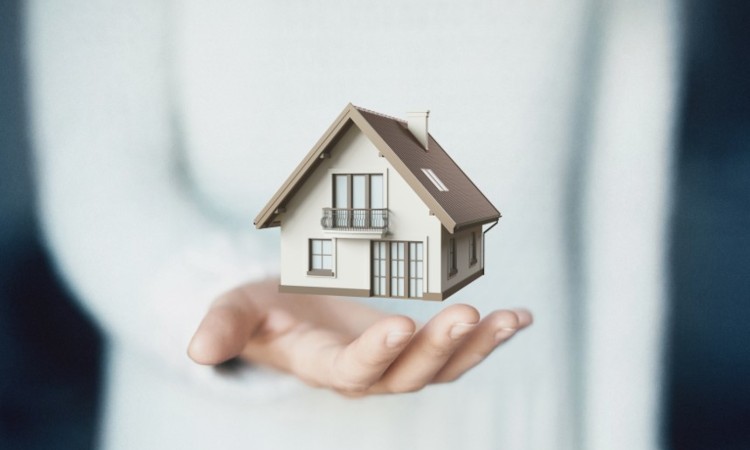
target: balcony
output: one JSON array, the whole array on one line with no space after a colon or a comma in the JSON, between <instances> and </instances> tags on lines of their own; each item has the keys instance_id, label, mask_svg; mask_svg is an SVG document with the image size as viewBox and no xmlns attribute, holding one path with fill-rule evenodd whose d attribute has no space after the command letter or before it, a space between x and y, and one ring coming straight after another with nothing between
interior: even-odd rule
<instances>
[{"instance_id":1,"label":"balcony","mask_svg":"<svg viewBox=\"0 0 750 450\"><path fill-rule=\"evenodd\" d=\"M388 210L384 208L382 209L358 209L336 208L324 208L321 220L321 224L324 230L332 232L363 232L367 234L377 233L381 236L388 230Z\"/></svg>"}]
</instances>

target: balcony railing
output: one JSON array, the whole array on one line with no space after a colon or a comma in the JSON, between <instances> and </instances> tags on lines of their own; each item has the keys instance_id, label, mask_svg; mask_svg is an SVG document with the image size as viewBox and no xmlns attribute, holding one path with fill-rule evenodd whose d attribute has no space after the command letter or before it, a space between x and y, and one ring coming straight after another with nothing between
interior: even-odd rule
<instances>
[{"instance_id":1,"label":"balcony railing","mask_svg":"<svg viewBox=\"0 0 750 450\"><path fill-rule=\"evenodd\" d=\"M321 223L323 229L330 230L353 231L382 231L388 228L388 209L357 209L335 208L324 208Z\"/></svg>"}]
</instances>

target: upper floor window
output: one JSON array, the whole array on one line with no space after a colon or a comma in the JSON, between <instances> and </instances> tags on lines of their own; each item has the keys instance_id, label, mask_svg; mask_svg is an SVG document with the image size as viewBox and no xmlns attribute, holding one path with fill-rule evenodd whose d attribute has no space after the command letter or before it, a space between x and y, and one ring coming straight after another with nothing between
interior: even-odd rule
<instances>
[{"instance_id":1,"label":"upper floor window","mask_svg":"<svg viewBox=\"0 0 750 450\"><path fill-rule=\"evenodd\" d=\"M384 207L384 178L382 174L334 174L333 179L333 193L332 226L336 228L364 229L369 228L385 228L387 219Z\"/></svg>"},{"instance_id":2,"label":"upper floor window","mask_svg":"<svg viewBox=\"0 0 750 450\"><path fill-rule=\"evenodd\" d=\"M348 209L376 209L384 207L384 197L383 174L334 174L333 205L334 208Z\"/></svg>"}]
</instances>

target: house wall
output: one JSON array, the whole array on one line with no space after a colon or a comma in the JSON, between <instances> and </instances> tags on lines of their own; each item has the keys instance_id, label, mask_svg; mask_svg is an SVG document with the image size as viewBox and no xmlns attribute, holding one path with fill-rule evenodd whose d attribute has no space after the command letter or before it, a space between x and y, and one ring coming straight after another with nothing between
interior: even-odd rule
<instances>
[{"instance_id":1,"label":"house wall","mask_svg":"<svg viewBox=\"0 0 750 450\"><path fill-rule=\"evenodd\" d=\"M441 236L442 244L441 256L443 263L441 273L441 292L445 292L455 287L470 278L480 273L483 269L483 250L482 239L484 238L481 225L463 230L452 235L443 227ZM458 271L454 275L449 276L449 238L455 238L456 242L457 267ZM477 255L477 261L474 265L470 264L470 241L472 232L474 232L476 237Z\"/></svg>"},{"instance_id":2,"label":"house wall","mask_svg":"<svg viewBox=\"0 0 750 450\"><path fill-rule=\"evenodd\" d=\"M397 173L369 140L356 126L352 126L333 147L330 158L323 161L286 206L286 212L281 215L281 284L285 286L306 286L316 288L370 290L370 238L352 237L341 233L335 234L325 233L320 222L324 207L332 207L332 176L336 173L379 173L384 175L385 189L385 204L389 211L389 232L381 239L424 242L426 270L423 291L437 293L441 291L441 224L401 176ZM334 277L308 276L308 240L313 238L324 239L334 239Z\"/></svg>"}]
</instances>

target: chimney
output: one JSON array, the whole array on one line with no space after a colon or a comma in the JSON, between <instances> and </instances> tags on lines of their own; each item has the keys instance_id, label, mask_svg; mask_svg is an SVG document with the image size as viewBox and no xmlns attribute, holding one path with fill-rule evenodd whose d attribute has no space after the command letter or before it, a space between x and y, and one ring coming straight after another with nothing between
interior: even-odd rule
<instances>
[{"instance_id":1,"label":"chimney","mask_svg":"<svg viewBox=\"0 0 750 450\"><path fill-rule=\"evenodd\" d=\"M407 122L409 131L415 136L425 150L428 150L428 142L429 138L428 129L428 124L429 110L423 111L407 112Z\"/></svg>"}]
</instances>

